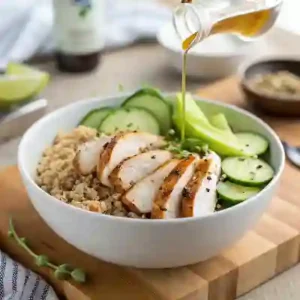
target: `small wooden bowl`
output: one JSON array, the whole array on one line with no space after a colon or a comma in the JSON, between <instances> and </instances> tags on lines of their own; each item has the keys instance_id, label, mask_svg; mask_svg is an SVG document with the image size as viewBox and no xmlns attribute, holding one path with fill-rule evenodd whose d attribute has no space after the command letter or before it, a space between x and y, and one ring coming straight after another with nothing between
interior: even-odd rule
<instances>
[{"instance_id":1,"label":"small wooden bowl","mask_svg":"<svg viewBox=\"0 0 300 300\"><path fill-rule=\"evenodd\" d=\"M300 59L284 58L271 58L263 60L260 61L252 62L242 69L241 76L241 86L244 93L246 97L246 101L250 103L253 106L262 110L267 113L278 116L300 117L300 96L296 98L295 97L287 97L280 95L267 94L257 89L254 89L249 82L254 76L267 74L274 73L280 71L288 71L300 77Z\"/></svg>"}]
</instances>

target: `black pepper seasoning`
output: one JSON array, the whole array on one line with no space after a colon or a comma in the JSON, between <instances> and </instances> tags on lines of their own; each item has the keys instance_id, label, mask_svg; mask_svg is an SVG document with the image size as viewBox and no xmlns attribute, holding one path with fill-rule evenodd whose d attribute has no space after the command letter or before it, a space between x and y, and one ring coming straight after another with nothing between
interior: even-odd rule
<instances>
[{"instance_id":1,"label":"black pepper seasoning","mask_svg":"<svg viewBox=\"0 0 300 300\"><path fill-rule=\"evenodd\" d=\"M172 175L177 175L175 176L180 175L180 171L176 169L171 172Z\"/></svg>"},{"instance_id":2,"label":"black pepper seasoning","mask_svg":"<svg viewBox=\"0 0 300 300\"><path fill-rule=\"evenodd\" d=\"M189 192L188 188L184 187L182 192L182 196L186 198L190 196L190 190Z\"/></svg>"},{"instance_id":3,"label":"black pepper seasoning","mask_svg":"<svg viewBox=\"0 0 300 300\"><path fill-rule=\"evenodd\" d=\"M255 176L255 172L251 171L249 173L251 176L251 180L254 180Z\"/></svg>"}]
</instances>

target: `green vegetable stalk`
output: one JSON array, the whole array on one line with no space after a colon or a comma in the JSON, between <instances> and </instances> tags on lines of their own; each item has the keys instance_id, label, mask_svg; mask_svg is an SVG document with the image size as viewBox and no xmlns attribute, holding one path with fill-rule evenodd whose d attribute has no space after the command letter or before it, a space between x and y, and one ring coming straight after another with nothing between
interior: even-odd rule
<instances>
[{"instance_id":1,"label":"green vegetable stalk","mask_svg":"<svg viewBox=\"0 0 300 300\"><path fill-rule=\"evenodd\" d=\"M239 143L236 136L232 132L224 115L220 114L213 117L213 124L208 120L200 108L190 94L188 92L185 99L186 103L185 116L184 121L182 117L182 94L178 93L177 96L177 101L173 113L173 120L175 125L178 129L182 128L182 122L185 121L185 132L187 138L198 139L203 141L203 143L208 145L210 149L223 156L250 156Z\"/></svg>"},{"instance_id":2,"label":"green vegetable stalk","mask_svg":"<svg viewBox=\"0 0 300 300\"><path fill-rule=\"evenodd\" d=\"M9 229L8 233L9 237L14 238L18 245L24 249L27 253L33 257L37 266L42 267L47 267L54 270L54 275L57 279L64 280L72 278L75 282L82 283L86 282L86 275L83 270L78 268L74 268L68 264L56 265L50 262L48 257L45 255L39 255L33 252L30 248L27 243L26 238L22 237L19 237L14 227L12 218L10 216L9 221Z\"/></svg>"}]
</instances>

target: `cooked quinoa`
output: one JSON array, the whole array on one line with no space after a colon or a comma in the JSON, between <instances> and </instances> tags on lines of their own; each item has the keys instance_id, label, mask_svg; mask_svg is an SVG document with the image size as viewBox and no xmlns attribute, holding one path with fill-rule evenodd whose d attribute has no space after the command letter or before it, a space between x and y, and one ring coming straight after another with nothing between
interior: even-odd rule
<instances>
[{"instance_id":1,"label":"cooked quinoa","mask_svg":"<svg viewBox=\"0 0 300 300\"><path fill-rule=\"evenodd\" d=\"M128 212L119 199L121 195L113 193L109 188L102 186L97 177L95 172L86 176L79 174L73 166L73 162L78 146L86 142L97 138L97 130L83 126L79 126L69 133L58 133L53 144L45 150L39 163L37 169L36 183L44 190L51 195L64 202L80 208L95 212L117 216L121 216L135 218L145 218L145 216L139 216L132 212Z\"/></svg>"}]
</instances>

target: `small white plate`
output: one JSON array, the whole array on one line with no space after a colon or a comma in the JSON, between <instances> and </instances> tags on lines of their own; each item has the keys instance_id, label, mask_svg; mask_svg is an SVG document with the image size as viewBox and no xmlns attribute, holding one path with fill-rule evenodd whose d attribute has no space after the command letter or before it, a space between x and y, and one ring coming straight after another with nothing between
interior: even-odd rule
<instances>
[{"instance_id":1,"label":"small white plate","mask_svg":"<svg viewBox=\"0 0 300 300\"><path fill-rule=\"evenodd\" d=\"M187 66L187 75L191 77L210 79L225 77L236 73L242 64L254 58L280 54L294 56L299 55L300 47L300 35L297 35L292 32L279 27L275 27L262 37L249 41L242 40L234 35L216 35L208 38L197 45L190 51ZM181 42L174 29L172 24L168 24L161 29L157 36L157 40L166 49L166 57L169 62L170 66L179 72L182 70L182 55Z\"/></svg>"},{"instance_id":2,"label":"small white plate","mask_svg":"<svg viewBox=\"0 0 300 300\"><path fill-rule=\"evenodd\" d=\"M227 76L235 72L241 62L243 62L248 54L249 45L251 42L242 40L233 35L224 34L222 35L217 35L210 37L198 44L190 50L187 67L187 73L189 76L205 78L215 78ZM181 42L172 25L168 24L158 33L157 37L158 41L166 50L167 57L171 66L180 72L181 72L181 57L182 55Z\"/></svg>"}]
</instances>

